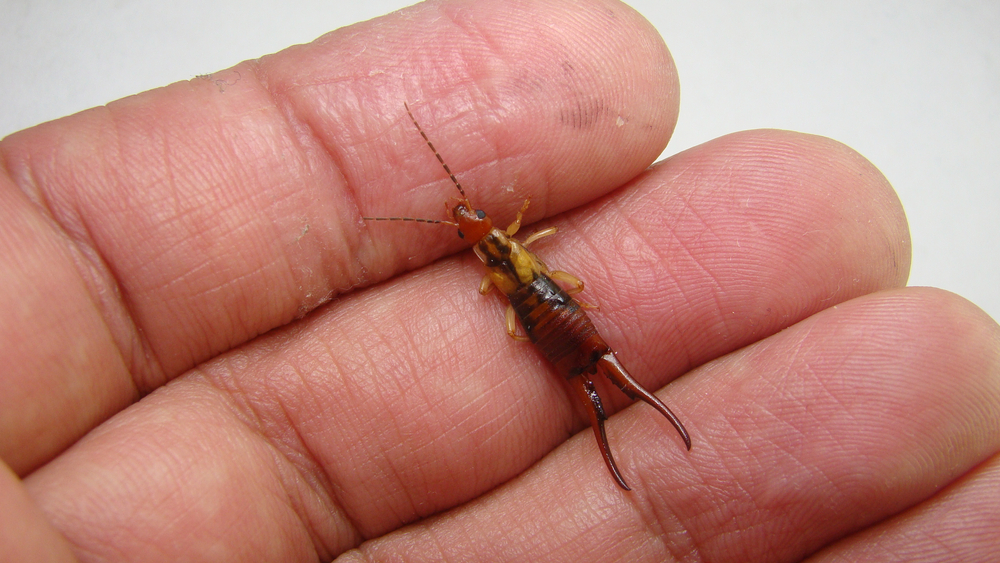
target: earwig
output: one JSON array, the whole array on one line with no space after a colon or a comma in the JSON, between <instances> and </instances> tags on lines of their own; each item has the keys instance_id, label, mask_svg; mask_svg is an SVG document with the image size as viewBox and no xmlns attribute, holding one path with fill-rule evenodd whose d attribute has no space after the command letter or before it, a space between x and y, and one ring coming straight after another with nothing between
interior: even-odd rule
<instances>
[{"instance_id":1,"label":"earwig","mask_svg":"<svg viewBox=\"0 0 1000 563\"><path fill-rule=\"evenodd\" d=\"M526 199L514 221L503 231L495 227L485 212L472 206L462 186L414 117L408 105L404 103L407 114L462 196L450 211L453 221L422 219L403 217L362 217L367 221L394 220L449 225L457 228L459 236L470 242L476 255L483 261L488 272L481 281L479 292L485 295L495 287L507 297L510 303L506 311L506 328L510 337L518 341L531 341L578 392L587 412L604 461L619 486L630 491L619 470L610 450L605 429L606 413L591 377L599 370L629 398L642 400L657 410L672 424L690 451L691 439L683 424L663 402L633 379L616 357L615 353L600 335L583 309L588 306L570 296L583 290L584 282L563 271L551 270L526 247L537 239L556 233L555 227L536 232L522 242L514 239L530 201ZM517 334L517 320L527 335ZM563 289L556 280L568 285L570 289Z\"/></svg>"}]
</instances>

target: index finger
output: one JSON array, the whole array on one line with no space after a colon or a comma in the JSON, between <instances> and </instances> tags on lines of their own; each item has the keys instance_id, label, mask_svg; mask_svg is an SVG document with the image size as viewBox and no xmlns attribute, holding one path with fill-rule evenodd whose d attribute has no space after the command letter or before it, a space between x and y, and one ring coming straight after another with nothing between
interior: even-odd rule
<instances>
[{"instance_id":1,"label":"index finger","mask_svg":"<svg viewBox=\"0 0 1000 563\"><path fill-rule=\"evenodd\" d=\"M605 2L511 6L505 3L444 1L423 4L326 35L319 40L212 75L165 87L12 135L0 144L5 171L0 192L6 279L0 333L7 342L24 344L4 349L8 375L0 384L0 456L21 474L46 461L101 420L195 364L301 316L335 296L460 247L406 233L384 233L396 244L372 243L358 216L383 212L435 214L451 189L404 114L403 102L409 100L460 175L502 220L527 193L533 196L533 217L562 211L605 193L645 168L665 146L677 116L677 79L667 49L648 23L619 4Z\"/></svg>"}]
</instances>

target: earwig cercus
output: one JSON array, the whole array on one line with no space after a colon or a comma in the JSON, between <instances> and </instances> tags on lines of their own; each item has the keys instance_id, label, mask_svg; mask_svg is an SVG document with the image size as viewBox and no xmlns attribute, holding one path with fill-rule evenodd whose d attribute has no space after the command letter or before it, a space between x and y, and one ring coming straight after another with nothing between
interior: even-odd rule
<instances>
[{"instance_id":1,"label":"earwig cercus","mask_svg":"<svg viewBox=\"0 0 1000 563\"><path fill-rule=\"evenodd\" d=\"M473 208L462 186L415 119L408 106L404 103L407 114L460 193L460 200L450 211L453 221L422 219L403 217L363 217L369 221L390 220L423 222L457 227L459 236L469 241L488 270L480 285L480 293L485 294L495 287L510 299L506 314L507 333L517 341L532 341L578 392L587 412L604 461L620 487L630 490L619 471L608 444L604 424L607 417L591 377L598 369L631 399L639 399L650 405L670 421L690 451L691 439L683 424L663 402L633 379L598 332L583 309L583 305L571 296L583 290L584 282L566 272L551 270L526 247L537 239L556 233L555 226L538 232L521 242L514 239L530 201L526 200L512 223L503 231L495 227L484 211ZM517 334L517 320L524 329L526 336ZM570 286L565 291L554 279Z\"/></svg>"}]
</instances>

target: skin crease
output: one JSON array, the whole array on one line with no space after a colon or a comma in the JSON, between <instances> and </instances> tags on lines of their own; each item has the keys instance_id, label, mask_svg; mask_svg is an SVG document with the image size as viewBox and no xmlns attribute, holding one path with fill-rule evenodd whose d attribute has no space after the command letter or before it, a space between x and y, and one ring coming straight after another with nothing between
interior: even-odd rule
<instances>
[{"instance_id":1,"label":"skin crease","mask_svg":"<svg viewBox=\"0 0 1000 563\"><path fill-rule=\"evenodd\" d=\"M0 237L3 376L0 380L0 455L9 469L0 474L0 549L6 561L348 560L352 561L983 561L999 549L1000 329L984 312L953 294L929 288L904 288L910 261L909 234L901 204L877 168L841 143L805 134L770 130L733 133L649 166L669 140L679 111L679 80L665 45L648 22L619 2L430 1L222 72L135 96L12 135L0 142ZM503 227L530 194L524 235L553 224L561 231L531 246L547 264L587 281L582 298L599 305L593 321L635 377L672 407L693 434L689 453L663 418L603 385L611 447L633 492L621 492L609 476L574 396L529 345L510 341L503 327L503 301L477 294L482 267L452 230L441 226L362 222L363 214L439 218L454 189L405 115L405 100L475 202Z\"/></svg>"}]
</instances>

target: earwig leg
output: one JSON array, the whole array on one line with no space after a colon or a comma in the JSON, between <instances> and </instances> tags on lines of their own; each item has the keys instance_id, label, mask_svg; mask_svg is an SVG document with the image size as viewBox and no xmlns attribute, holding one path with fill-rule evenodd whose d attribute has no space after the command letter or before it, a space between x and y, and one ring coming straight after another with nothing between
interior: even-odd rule
<instances>
[{"instance_id":1,"label":"earwig leg","mask_svg":"<svg viewBox=\"0 0 1000 563\"><path fill-rule=\"evenodd\" d=\"M680 421L665 404L652 393L647 390L631 377L612 352L608 352L598 360L597 364L602 368L607 377L631 399L640 399L653 407L669 420L681 436L688 450L691 450L691 440L688 433Z\"/></svg>"},{"instance_id":2,"label":"earwig leg","mask_svg":"<svg viewBox=\"0 0 1000 563\"><path fill-rule=\"evenodd\" d=\"M517 334L516 314L512 306L508 305L505 315L506 327L508 335L515 340L522 342L531 340L526 336ZM494 286L490 275L485 275L481 282L479 291L483 294L489 293Z\"/></svg>"},{"instance_id":3,"label":"earwig leg","mask_svg":"<svg viewBox=\"0 0 1000 563\"><path fill-rule=\"evenodd\" d=\"M571 286L566 292L571 295L579 293L584 290L584 282L566 271L557 271L548 272L549 277L556 281L560 281ZM579 299L575 299L580 306L585 309L599 309L598 306L590 304Z\"/></svg>"},{"instance_id":4,"label":"earwig leg","mask_svg":"<svg viewBox=\"0 0 1000 563\"><path fill-rule=\"evenodd\" d=\"M508 226L505 232L508 236L512 236L517 233L520 227L523 216L529 206L530 201L530 197L525 200L525 201L521 208L517 213L515 220Z\"/></svg>"},{"instance_id":5,"label":"earwig leg","mask_svg":"<svg viewBox=\"0 0 1000 563\"><path fill-rule=\"evenodd\" d=\"M505 315L507 333L513 339L520 342L531 341L527 336L517 334L517 330L516 315L513 306L508 305ZM486 294L490 292L494 286L491 276L488 274L482 278L479 290L481 294Z\"/></svg>"},{"instance_id":6,"label":"earwig leg","mask_svg":"<svg viewBox=\"0 0 1000 563\"><path fill-rule=\"evenodd\" d=\"M623 479L615 462L608 444L604 423L607 418L599 396L592 381L585 375L580 375L571 380L579 393L583 404L589 416L592 428L598 443L599 448L607 466L620 487L627 491L630 489Z\"/></svg>"},{"instance_id":7,"label":"earwig leg","mask_svg":"<svg viewBox=\"0 0 1000 563\"><path fill-rule=\"evenodd\" d=\"M524 240L521 244L526 247L535 241L544 237L554 234L558 231L558 227L553 226L538 231L532 234Z\"/></svg>"},{"instance_id":8,"label":"earwig leg","mask_svg":"<svg viewBox=\"0 0 1000 563\"><path fill-rule=\"evenodd\" d=\"M514 312L513 306L508 305L506 312L506 323L507 331L510 337L517 341L523 342L530 341L530 338L526 336L517 334L517 328L515 310Z\"/></svg>"},{"instance_id":9,"label":"earwig leg","mask_svg":"<svg viewBox=\"0 0 1000 563\"><path fill-rule=\"evenodd\" d=\"M491 276L488 274L482 278L479 289L479 292L484 295L488 294L492 290L493 284Z\"/></svg>"},{"instance_id":10,"label":"earwig leg","mask_svg":"<svg viewBox=\"0 0 1000 563\"><path fill-rule=\"evenodd\" d=\"M584 282L578 278L567 272L557 270L549 272L549 275L553 280L560 281L569 285L573 286L566 290L568 294L575 294L584 291Z\"/></svg>"}]
</instances>

